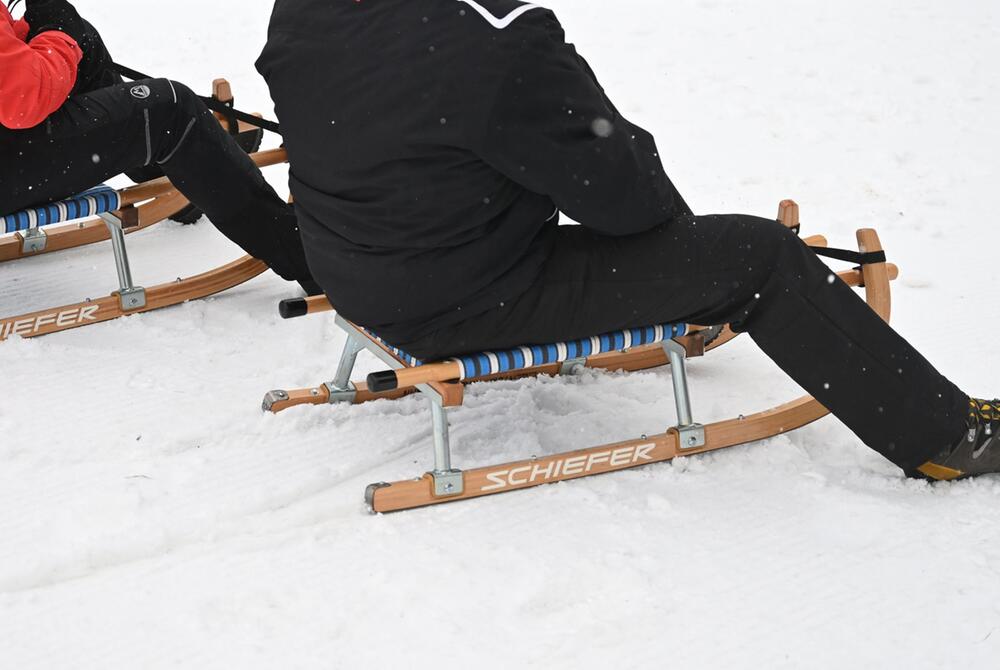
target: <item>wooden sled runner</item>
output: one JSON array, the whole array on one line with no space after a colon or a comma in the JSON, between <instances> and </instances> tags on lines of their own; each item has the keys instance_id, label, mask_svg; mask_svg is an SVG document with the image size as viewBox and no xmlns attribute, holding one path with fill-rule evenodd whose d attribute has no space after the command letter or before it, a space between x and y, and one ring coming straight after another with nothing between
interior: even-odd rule
<instances>
[{"instance_id":1,"label":"wooden sled runner","mask_svg":"<svg viewBox=\"0 0 1000 670\"><path fill-rule=\"evenodd\" d=\"M695 422L687 381L685 358L701 355L735 336L731 331L680 324L666 324L611 333L576 341L477 354L441 362L423 363L386 343L373 334L337 315L334 322L348 334L347 342L334 379L314 388L267 393L262 407L274 413L300 404L359 403L381 398L394 399L417 391L427 396L431 404L434 445L434 468L419 478L391 483L379 483L369 486L364 496L371 512L384 513L478 497L645 465L760 440L794 430L825 416L829 412L810 396L761 412L707 425ZM541 374L572 374L586 367L614 370L642 370L670 363L678 423L663 434L465 471L452 467L446 408L462 405L464 385L475 382L526 377ZM884 261L881 244L875 230L865 229L857 232L858 247L865 256L860 267L837 274L846 284L865 288L868 304L887 322L891 311L890 281L898 276L898 268ZM353 383L349 380L359 351L368 350L392 369L369 375L366 383ZM280 309L286 318L333 309L323 297L285 301ZM783 201L778 218L789 227L798 227L798 207L791 201ZM826 246L823 238L809 238L811 246Z\"/></svg>"},{"instance_id":2,"label":"wooden sled runner","mask_svg":"<svg viewBox=\"0 0 1000 670\"><path fill-rule=\"evenodd\" d=\"M0 262L72 248L111 239L118 279L119 288L106 297L8 317L0 317L0 342L12 336L35 337L175 305L212 295L243 283L263 273L267 264L248 256L201 274L146 288L134 285L125 242L126 235L156 224L186 207L190 202L164 177L117 191L103 185L62 201L0 216L6 235L0 238ZM288 158L283 148L253 153L251 157L260 168L285 162ZM233 100L229 84L223 78L213 81L213 97L224 104ZM231 129L235 134L251 127L244 124Z\"/></svg>"}]
</instances>

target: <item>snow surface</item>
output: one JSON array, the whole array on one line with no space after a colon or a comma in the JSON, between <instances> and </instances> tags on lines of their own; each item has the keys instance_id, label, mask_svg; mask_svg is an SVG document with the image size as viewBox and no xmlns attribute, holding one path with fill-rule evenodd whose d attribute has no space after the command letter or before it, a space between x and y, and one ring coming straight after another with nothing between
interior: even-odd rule
<instances>
[{"instance_id":1,"label":"snow surface","mask_svg":"<svg viewBox=\"0 0 1000 670\"><path fill-rule=\"evenodd\" d=\"M1000 479L932 485L908 480L832 418L766 442L664 465L397 515L368 516L360 499L366 483L417 475L430 466L429 412L419 399L354 407L299 408L274 417L258 409L265 390L312 385L331 376L342 341L328 316L282 322L274 304L297 291L271 274L209 300L44 338L0 343L0 668L361 668L377 666L514 668L1000 668ZM799 199L807 233L824 232L835 245L852 245L854 228L875 226L903 275L895 287L895 325L970 394L998 395L998 229L995 223L1000 146L999 5L991 0L840 0L836 2L701 0L549 0L623 112L655 133L671 176L697 211L772 214L783 196ZM493 384L470 388L467 406L452 413L456 465L468 467L658 432L673 421L668 370ZM122 62L206 89L213 76L231 78L241 107L270 111L266 90L251 67L263 40L270 2L79 0ZM697 418L708 422L760 409L797 395L794 386L744 338L690 365ZM0 266L0 314L105 294L114 280L109 248L98 247ZM221 264L239 253L204 221L193 228L166 224L129 238L138 281L152 283ZM358 376L378 367L365 355Z\"/></svg>"}]
</instances>

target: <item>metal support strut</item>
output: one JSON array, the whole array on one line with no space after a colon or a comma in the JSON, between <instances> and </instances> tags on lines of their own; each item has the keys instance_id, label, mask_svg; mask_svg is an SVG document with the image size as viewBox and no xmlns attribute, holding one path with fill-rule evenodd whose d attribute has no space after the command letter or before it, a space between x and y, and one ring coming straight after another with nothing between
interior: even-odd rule
<instances>
[{"instance_id":1,"label":"metal support strut","mask_svg":"<svg viewBox=\"0 0 1000 670\"><path fill-rule=\"evenodd\" d=\"M672 339L663 342L663 347L670 360L671 374L677 411L678 424L675 429L679 433L681 449L689 449L704 446L706 442L704 427L693 420L686 370L686 350L682 345Z\"/></svg>"},{"instance_id":2,"label":"metal support strut","mask_svg":"<svg viewBox=\"0 0 1000 670\"><path fill-rule=\"evenodd\" d=\"M103 213L99 215L104 221L108 228L112 244L120 288L119 293L119 299L122 309L126 311L138 309L146 306L146 300L145 289L134 285L127 253L121 220L110 213Z\"/></svg>"},{"instance_id":3,"label":"metal support strut","mask_svg":"<svg viewBox=\"0 0 1000 670\"><path fill-rule=\"evenodd\" d=\"M464 492L464 482L462 472L451 467L451 461L448 423L446 411L438 398L431 398L434 446L434 469L431 474L434 482L434 496L444 496L459 495Z\"/></svg>"},{"instance_id":4,"label":"metal support strut","mask_svg":"<svg viewBox=\"0 0 1000 670\"><path fill-rule=\"evenodd\" d=\"M348 334L334 379L324 384L329 394L329 404L341 402L354 403L356 396L356 388L351 381L351 377L358 355L364 348L354 335Z\"/></svg>"}]
</instances>

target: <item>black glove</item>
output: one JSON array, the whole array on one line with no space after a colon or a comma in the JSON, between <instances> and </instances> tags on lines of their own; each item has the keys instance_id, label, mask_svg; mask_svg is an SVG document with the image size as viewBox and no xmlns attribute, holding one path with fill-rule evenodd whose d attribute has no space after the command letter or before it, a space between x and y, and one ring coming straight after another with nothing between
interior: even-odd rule
<instances>
[{"instance_id":1,"label":"black glove","mask_svg":"<svg viewBox=\"0 0 1000 670\"><path fill-rule=\"evenodd\" d=\"M79 43L85 39L87 27L75 8L65 0L28 0L24 17L30 27L29 39L42 32L56 30L67 34Z\"/></svg>"},{"instance_id":2,"label":"black glove","mask_svg":"<svg viewBox=\"0 0 1000 670\"><path fill-rule=\"evenodd\" d=\"M83 57L79 65L77 80L71 94L85 93L122 82L115 69L113 61L99 34L90 23L83 19L72 5L66 0L27 0L25 18L30 26L29 39L42 32L54 30L65 33L75 40L83 52Z\"/></svg>"}]
</instances>

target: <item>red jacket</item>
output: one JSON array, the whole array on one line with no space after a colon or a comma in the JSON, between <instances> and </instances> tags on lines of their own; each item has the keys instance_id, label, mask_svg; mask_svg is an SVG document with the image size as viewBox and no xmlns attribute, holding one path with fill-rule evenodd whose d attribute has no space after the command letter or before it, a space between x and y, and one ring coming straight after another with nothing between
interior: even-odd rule
<instances>
[{"instance_id":1,"label":"red jacket","mask_svg":"<svg viewBox=\"0 0 1000 670\"><path fill-rule=\"evenodd\" d=\"M64 103L76 82L78 66L83 54L74 39L59 31L47 31L26 42L29 26L24 20L14 21L6 7L0 1L0 124L10 129L30 128L39 124Z\"/></svg>"}]
</instances>

